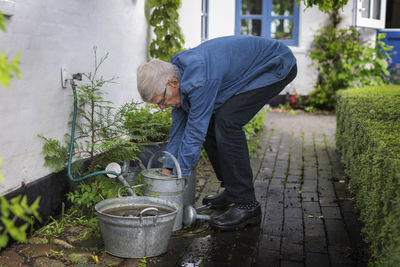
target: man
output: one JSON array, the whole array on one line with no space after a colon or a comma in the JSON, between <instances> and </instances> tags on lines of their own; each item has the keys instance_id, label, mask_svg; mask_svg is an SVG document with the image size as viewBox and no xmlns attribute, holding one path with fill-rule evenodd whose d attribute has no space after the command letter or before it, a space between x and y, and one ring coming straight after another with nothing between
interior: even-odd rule
<instances>
[{"instance_id":1,"label":"man","mask_svg":"<svg viewBox=\"0 0 400 267\"><path fill-rule=\"evenodd\" d=\"M176 156L182 170L182 176L189 176L191 169L196 166L203 145L209 157L216 175L225 189L220 195L204 197L203 204L211 203L213 208L225 208L229 205L229 209L211 221L213 227L222 230L231 230L240 229L248 225L256 225L261 223L261 209L254 192L252 173L245 134L242 129L271 98L283 90L295 77L297 73L296 60L289 48L277 40L248 36L228 36L207 41L196 47L180 53L173 57L169 63L155 59L139 67L138 72L138 89L143 101L156 104L162 109L172 106L172 124L167 151ZM165 159L162 172L168 174L175 172L171 159Z\"/></svg>"}]
</instances>

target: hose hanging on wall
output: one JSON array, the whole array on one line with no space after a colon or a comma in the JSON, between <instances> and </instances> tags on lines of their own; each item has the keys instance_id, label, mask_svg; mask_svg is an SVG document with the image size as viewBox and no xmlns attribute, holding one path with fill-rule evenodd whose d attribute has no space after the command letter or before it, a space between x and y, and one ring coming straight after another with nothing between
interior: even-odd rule
<instances>
[{"instance_id":1,"label":"hose hanging on wall","mask_svg":"<svg viewBox=\"0 0 400 267\"><path fill-rule=\"evenodd\" d=\"M118 178L121 174L122 173L117 173L113 171L98 171L79 178L74 178L71 173L71 168L72 158L74 146L74 138L76 121L77 113L77 103L78 105L76 90L76 84L74 83L74 79L79 80L81 80L81 76L82 77L80 73L73 75L73 79L69 81L73 92L74 101L73 106L74 107L71 131L70 146L68 161L68 167L67 167L69 179L74 182L78 182L89 178L94 176L106 174L110 174L114 175Z\"/></svg>"}]
</instances>

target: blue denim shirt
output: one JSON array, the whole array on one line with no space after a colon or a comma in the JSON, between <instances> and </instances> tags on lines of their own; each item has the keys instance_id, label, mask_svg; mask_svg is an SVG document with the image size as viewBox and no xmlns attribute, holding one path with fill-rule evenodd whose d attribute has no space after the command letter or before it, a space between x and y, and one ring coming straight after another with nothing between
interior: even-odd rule
<instances>
[{"instance_id":1,"label":"blue denim shirt","mask_svg":"<svg viewBox=\"0 0 400 267\"><path fill-rule=\"evenodd\" d=\"M284 79L296 62L295 58L289 48L279 41L260 37L244 36L227 36L207 41L198 46L175 55L170 62L178 68L178 79L180 83L181 107L172 109L172 124L167 151L175 155L181 168L183 176L189 176L192 168L196 166L207 131L212 114L233 95L241 93L268 85ZM172 168L176 171L173 161L167 156L163 166L167 168Z\"/></svg>"}]
</instances>

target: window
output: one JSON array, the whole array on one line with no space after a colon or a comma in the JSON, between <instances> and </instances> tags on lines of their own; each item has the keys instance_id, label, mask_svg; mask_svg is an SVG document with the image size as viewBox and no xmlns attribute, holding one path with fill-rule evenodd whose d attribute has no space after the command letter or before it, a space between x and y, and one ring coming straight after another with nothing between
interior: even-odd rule
<instances>
[{"instance_id":1,"label":"window","mask_svg":"<svg viewBox=\"0 0 400 267\"><path fill-rule=\"evenodd\" d=\"M386 0L356 0L355 5L355 25L361 27L373 28L380 29L385 28Z\"/></svg>"},{"instance_id":2,"label":"window","mask_svg":"<svg viewBox=\"0 0 400 267\"><path fill-rule=\"evenodd\" d=\"M235 35L247 35L262 36L280 40L289 45L298 45L299 8L296 3L296 0L236 0L236 12Z\"/></svg>"},{"instance_id":3,"label":"window","mask_svg":"<svg viewBox=\"0 0 400 267\"><path fill-rule=\"evenodd\" d=\"M209 0L201 0L201 42L206 41L208 38L208 10Z\"/></svg>"},{"instance_id":4,"label":"window","mask_svg":"<svg viewBox=\"0 0 400 267\"><path fill-rule=\"evenodd\" d=\"M387 1L386 12L386 28L391 28L389 29L395 28L399 29L400 27L400 15L399 17L400 11L400 0L389 0Z\"/></svg>"}]
</instances>

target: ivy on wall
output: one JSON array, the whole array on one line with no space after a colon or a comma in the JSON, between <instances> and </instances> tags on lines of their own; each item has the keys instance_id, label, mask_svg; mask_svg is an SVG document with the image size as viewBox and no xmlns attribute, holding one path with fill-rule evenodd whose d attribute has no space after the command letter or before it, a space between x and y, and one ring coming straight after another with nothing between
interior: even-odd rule
<instances>
[{"instance_id":1,"label":"ivy on wall","mask_svg":"<svg viewBox=\"0 0 400 267\"><path fill-rule=\"evenodd\" d=\"M319 10L328 13L337 10L340 8L342 8L347 4L348 0L297 0L297 4L298 4L302 1L307 8L313 7L314 6L318 6Z\"/></svg>"},{"instance_id":2,"label":"ivy on wall","mask_svg":"<svg viewBox=\"0 0 400 267\"><path fill-rule=\"evenodd\" d=\"M181 0L148 0L146 3L146 8L150 10L149 25L155 28L153 29L155 37L151 42L149 51L150 57L168 61L176 54L184 50L183 48L184 40L181 29L179 25L179 15L178 10L181 5Z\"/></svg>"}]
</instances>

